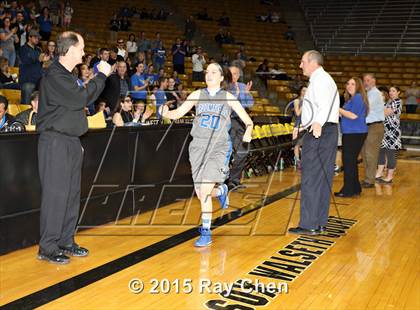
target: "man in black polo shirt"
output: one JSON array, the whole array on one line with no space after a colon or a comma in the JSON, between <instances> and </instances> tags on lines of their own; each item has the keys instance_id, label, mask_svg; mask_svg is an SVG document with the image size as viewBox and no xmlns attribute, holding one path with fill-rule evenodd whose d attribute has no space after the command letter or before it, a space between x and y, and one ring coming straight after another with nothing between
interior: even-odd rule
<instances>
[{"instance_id":1,"label":"man in black polo shirt","mask_svg":"<svg viewBox=\"0 0 420 310\"><path fill-rule=\"evenodd\" d=\"M84 40L78 33L68 31L59 35L57 42L57 50L60 58L50 65L41 81L37 123L37 130L40 134L38 147L39 169L42 191L40 226L41 240L40 238L38 258L52 263L65 264L69 262L69 257L65 255L78 256L88 256L88 250L77 245L74 240L74 234L79 212L80 202L80 186L83 151L79 139L88 129L87 121L84 108L90 103L96 100L104 88L106 77L110 74L111 68L109 64L103 61L98 64L98 74L84 87L78 87L77 78L71 72L82 60L84 53Z\"/></svg>"}]
</instances>

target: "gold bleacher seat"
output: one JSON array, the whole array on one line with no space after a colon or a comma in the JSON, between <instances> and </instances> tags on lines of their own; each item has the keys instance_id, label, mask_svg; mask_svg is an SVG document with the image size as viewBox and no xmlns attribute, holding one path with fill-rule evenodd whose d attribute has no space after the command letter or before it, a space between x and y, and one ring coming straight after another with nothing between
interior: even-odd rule
<instances>
[{"instance_id":1,"label":"gold bleacher seat","mask_svg":"<svg viewBox=\"0 0 420 310\"><path fill-rule=\"evenodd\" d=\"M16 104L20 104L21 100L21 91L19 90L3 89L2 92L4 96L8 99L9 103Z\"/></svg>"},{"instance_id":2,"label":"gold bleacher seat","mask_svg":"<svg viewBox=\"0 0 420 310\"><path fill-rule=\"evenodd\" d=\"M7 111L10 115L15 116L21 112L18 106L18 104L10 103L9 103Z\"/></svg>"}]
</instances>

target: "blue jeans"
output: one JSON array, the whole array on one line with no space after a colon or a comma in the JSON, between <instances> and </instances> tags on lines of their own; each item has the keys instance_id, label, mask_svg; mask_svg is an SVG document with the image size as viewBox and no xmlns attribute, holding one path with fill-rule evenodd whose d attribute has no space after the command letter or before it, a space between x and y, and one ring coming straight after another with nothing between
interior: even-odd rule
<instances>
[{"instance_id":1,"label":"blue jeans","mask_svg":"<svg viewBox=\"0 0 420 310\"><path fill-rule=\"evenodd\" d=\"M30 104L30 98L32 94L36 87L37 86L33 83L28 82L21 85L21 100L22 104Z\"/></svg>"},{"instance_id":2,"label":"blue jeans","mask_svg":"<svg viewBox=\"0 0 420 310\"><path fill-rule=\"evenodd\" d=\"M8 60L9 66L12 67L15 65L16 57L16 52L17 51L13 50L4 49L3 52L3 57L7 58Z\"/></svg>"}]
</instances>

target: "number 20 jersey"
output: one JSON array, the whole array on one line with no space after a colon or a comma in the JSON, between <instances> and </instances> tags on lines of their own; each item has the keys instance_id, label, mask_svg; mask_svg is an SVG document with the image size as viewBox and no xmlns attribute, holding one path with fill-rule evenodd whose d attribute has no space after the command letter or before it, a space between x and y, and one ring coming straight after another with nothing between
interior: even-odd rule
<instances>
[{"instance_id":1,"label":"number 20 jersey","mask_svg":"<svg viewBox=\"0 0 420 310\"><path fill-rule=\"evenodd\" d=\"M231 118L232 108L228 105L227 92L221 89L213 96L210 95L207 89L201 89L198 102L196 105L196 115L194 119L191 134L195 139L203 139L217 143L228 143L230 140L229 132L231 125Z\"/></svg>"}]
</instances>

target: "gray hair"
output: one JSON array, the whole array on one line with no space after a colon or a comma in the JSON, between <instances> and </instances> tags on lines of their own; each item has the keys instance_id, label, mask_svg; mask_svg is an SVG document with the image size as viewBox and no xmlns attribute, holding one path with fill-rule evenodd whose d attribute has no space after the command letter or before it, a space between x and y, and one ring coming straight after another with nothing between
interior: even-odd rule
<instances>
[{"instance_id":1,"label":"gray hair","mask_svg":"<svg viewBox=\"0 0 420 310\"><path fill-rule=\"evenodd\" d=\"M81 35L75 32L69 31L67 31L62 33L58 36L57 43L57 53L61 56L65 56L67 53L70 47L73 46L77 45L79 42L79 37L81 37Z\"/></svg>"},{"instance_id":2,"label":"gray hair","mask_svg":"<svg viewBox=\"0 0 420 310\"><path fill-rule=\"evenodd\" d=\"M305 53L308 57L308 61L315 61L318 65L322 66L323 64L323 57L321 53L315 50L310 50Z\"/></svg>"},{"instance_id":3,"label":"gray hair","mask_svg":"<svg viewBox=\"0 0 420 310\"><path fill-rule=\"evenodd\" d=\"M363 73L363 78L367 77L368 76L375 80L376 80L375 74L373 73L365 73L364 75Z\"/></svg>"}]
</instances>

